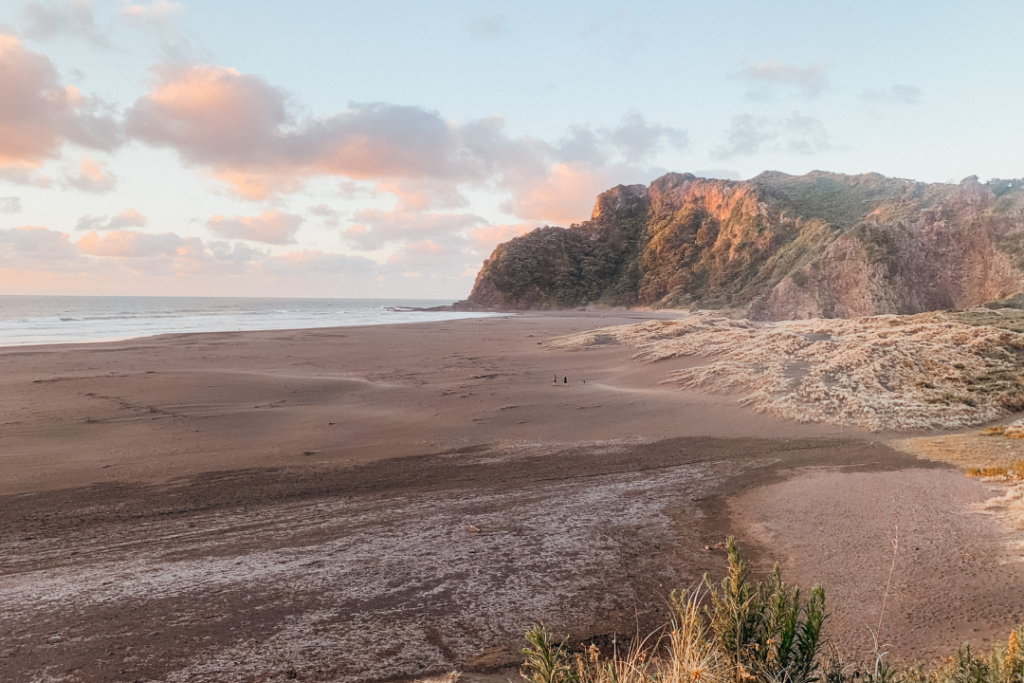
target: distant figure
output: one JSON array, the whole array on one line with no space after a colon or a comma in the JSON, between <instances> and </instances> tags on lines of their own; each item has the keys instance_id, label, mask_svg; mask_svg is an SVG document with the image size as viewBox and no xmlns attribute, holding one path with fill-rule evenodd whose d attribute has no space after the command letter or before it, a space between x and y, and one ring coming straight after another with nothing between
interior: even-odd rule
<instances>
[{"instance_id":1,"label":"distant figure","mask_svg":"<svg viewBox=\"0 0 1024 683\"><path fill-rule=\"evenodd\" d=\"M556 374L554 375L553 376L553 386L557 386L557 374Z\"/></svg>"},{"instance_id":2,"label":"distant figure","mask_svg":"<svg viewBox=\"0 0 1024 683\"><path fill-rule=\"evenodd\" d=\"M567 385L567 377L564 377L563 380L563 384L566 385Z\"/></svg>"},{"instance_id":3,"label":"distant figure","mask_svg":"<svg viewBox=\"0 0 1024 683\"><path fill-rule=\"evenodd\" d=\"M585 380L583 380L583 384L585 384Z\"/></svg>"}]
</instances>

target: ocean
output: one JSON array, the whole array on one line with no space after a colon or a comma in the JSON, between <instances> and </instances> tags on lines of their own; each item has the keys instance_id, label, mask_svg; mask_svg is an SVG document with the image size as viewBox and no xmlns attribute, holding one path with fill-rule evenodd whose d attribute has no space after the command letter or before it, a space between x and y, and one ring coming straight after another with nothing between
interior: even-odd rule
<instances>
[{"instance_id":1,"label":"ocean","mask_svg":"<svg viewBox=\"0 0 1024 683\"><path fill-rule=\"evenodd\" d=\"M495 315L475 312L428 312L408 310L451 304L451 300L387 299L309 299L98 296L0 296L0 346L113 341L171 333L292 329L439 321Z\"/></svg>"}]
</instances>

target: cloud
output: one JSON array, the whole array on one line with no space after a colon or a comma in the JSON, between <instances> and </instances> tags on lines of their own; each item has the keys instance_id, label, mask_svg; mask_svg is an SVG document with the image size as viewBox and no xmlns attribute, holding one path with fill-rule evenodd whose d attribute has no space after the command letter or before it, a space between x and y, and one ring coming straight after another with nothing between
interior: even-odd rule
<instances>
[{"instance_id":1,"label":"cloud","mask_svg":"<svg viewBox=\"0 0 1024 683\"><path fill-rule=\"evenodd\" d=\"M802 154L811 154L831 148L828 134L822 122L815 118L801 115L797 112L793 112L785 122L786 129L789 134L788 146L790 150Z\"/></svg>"},{"instance_id":2,"label":"cloud","mask_svg":"<svg viewBox=\"0 0 1024 683\"><path fill-rule=\"evenodd\" d=\"M711 156L716 159L723 160L739 156L749 156L758 154L766 143L778 140L785 143L785 148L789 151L801 154L811 154L831 148L828 132L820 120L794 112L788 117L783 119L753 116L749 114L742 114L732 118L728 132L727 143L712 149Z\"/></svg>"},{"instance_id":3,"label":"cloud","mask_svg":"<svg viewBox=\"0 0 1024 683\"><path fill-rule=\"evenodd\" d=\"M75 228L76 231L100 231L123 230L127 228L141 228L147 225L147 218L132 207L112 217L104 215L94 217L88 213L77 220Z\"/></svg>"},{"instance_id":4,"label":"cloud","mask_svg":"<svg viewBox=\"0 0 1024 683\"><path fill-rule=\"evenodd\" d=\"M381 181L376 184L376 191L391 194L398 198L401 207L407 210L424 211L432 209L454 209L468 206L469 202L460 190L458 184L442 179L425 179L407 180L402 179L391 181Z\"/></svg>"},{"instance_id":5,"label":"cloud","mask_svg":"<svg viewBox=\"0 0 1024 683\"><path fill-rule=\"evenodd\" d=\"M904 85L896 84L887 89L870 89L861 93L860 98L867 102L881 104L903 104L912 105L917 104L921 101L922 91L918 87L911 85Z\"/></svg>"},{"instance_id":6,"label":"cloud","mask_svg":"<svg viewBox=\"0 0 1024 683\"><path fill-rule=\"evenodd\" d=\"M178 17L185 9L183 3L164 0L155 0L150 4L126 2L121 11L122 16L131 23L153 27L165 27L172 26Z\"/></svg>"},{"instance_id":7,"label":"cloud","mask_svg":"<svg viewBox=\"0 0 1024 683\"><path fill-rule=\"evenodd\" d=\"M104 193L114 190L117 184L117 176L107 170L107 164L99 162L87 155L80 159L79 166L76 172L66 174L63 180L63 184L68 187L72 187L86 192L98 194Z\"/></svg>"},{"instance_id":8,"label":"cloud","mask_svg":"<svg viewBox=\"0 0 1024 683\"><path fill-rule=\"evenodd\" d=\"M610 130L606 134L608 142L622 154L626 161L632 163L645 161L666 146L676 151L683 151L689 143L685 131L658 124L648 124L642 114L635 109L627 112L623 117L619 126Z\"/></svg>"},{"instance_id":9,"label":"cloud","mask_svg":"<svg viewBox=\"0 0 1024 683\"><path fill-rule=\"evenodd\" d=\"M50 188L52 185L52 179L45 173L37 172L27 168L7 167L0 166L0 180L11 184L32 186L40 188Z\"/></svg>"},{"instance_id":10,"label":"cloud","mask_svg":"<svg viewBox=\"0 0 1024 683\"><path fill-rule=\"evenodd\" d=\"M470 31L472 35L481 38L493 38L505 35L508 31L505 18L500 15L489 15L474 19L470 25Z\"/></svg>"},{"instance_id":11,"label":"cloud","mask_svg":"<svg viewBox=\"0 0 1024 683\"><path fill-rule=\"evenodd\" d=\"M87 98L74 87L61 85L56 69L47 57L26 49L17 36L0 34L0 110L0 168L20 170L39 168L46 160L59 157L63 146L68 143L100 150L111 150L122 144L122 132L119 123L108 106L98 100Z\"/></svg>"},{"instance_id":12,"label":"cloud","mask_svg":"<svg viewBox=\"0 0 1024 683\"><path fill-rule=\"evenodd\" d=\"M571 125L556 146L559 160L565 162L585 162L591 164L603 164L613 155L617 153L628 163L643 163L658 153L666 149L682 151L688 147L688 137L685 131L674 127L648 122L640 112L634 109L625 113L617 127L592 129L589 125Z\"/></svg>"},{"instance_id":13,"label":"cloud","mask_svg":"<svg viewBox=\"0 0 1024 683\"><path fill-rule=\"evenodd\" d=\"M313 215L321 219L324 225L331 227L336 227L340 226L340 213L328 205L322 203L317 205L308 207L308 211Z\"/></svg>"},{"instance_id":14,"label":"cloud","mask_svg":"<svg viewBox=\"0 0 1024 683\"><path fill-rule=\"evenodd\" d=\"M716 148L712 151L712 158L723 159L744 155L752 155L758 153L764 143L773 140L777 135L769 121L762 117L755 117L749 114L742 114L733 117L730 123L727 144Z\"/></svg>"},{"instance_id":15,"label":"cloud","mask_svg":"<svg viewBox=\"0 0 1024 683\"><path fill-rule=\"evenodd\" d=\"M821 65L812 63L804 67L782 63L778 60L771 60L746 66L739 72L739 76L748 82L747 100L769 100L778 90L787 90L808 98L818 97L829 86Z\"/></svg>"},{"instance_id":16,"label":"cloud","mask_svg":"<svg viewBox=\"0 0 1024 683\"><path fill-rule=\"evenodd\" d=\"M365 209L355 215L355 222L342 233L346 240L361 249L369 251L377 249L390 242L422 242L426 240L441 240L447 235L465 230L467 228L487 224L486 220L478 216L470 214L411 212L403 210L387 211L374 209Z\"/></svg>"},{"instance_id":17,"label":"cloud","mask_svg":"<svg viewBox=\"0 0 1024 683\"><path fill-rule=\"evenodd\" d=\"M515 237L528 233L539 226L533 222L522 222L514 224L500 224L483 226L472 229L470 234L475 244L476 250L481 253L489 254L496 245L510 240Z\"/></svg>"},{"instance_id":18,"label":"cloud","mask_svg":"<svg viewBox=\"0 0 1024 683\"><path fill-rule=\"evenodd\" d=\"M62 263L72 260L77 256L77 250L70 242L67 234L37 226L23 226L15 229L0 229L0 265L7 266L26 261L38 261Z\"/></svg>"},{"instance_id":19,"label":"cloud","mask_svg":"<svg viewBox=\"0 0 1024 683\"><path fill-rule=\"evenodd\" d=\"M227 184L235 194L253 201L296 191L312 176L333 176L373 184L377 191L397 196L401 211L453 210L467 205L464 188L505 191L512 195L511 207L527 206L526 197L537 193L539 186L552 177L564 180L565 172L557 168L568 163L578 171L604 177L641 174L639 166L664 149L682 149L686 143L685 131L648 121L637 111L628 111L618 126L593 130L586 126L572 127L557 146L530 136L514 138L505 134L503 118L494 116L462 123L445 119L437 112L416 107L379 103L354 103L340 113L317 117L299 116L287 93L258 77L220 66L160 66L152 70L151 90L127 111L127 126L131 135L149 145L174 149L186 163ZM580 216L574 197L572 210L553 212L550 217ZM366 186L354 184L349 190L363 192ZM533 210L522 218L538 218Z\"/></svg>"},{"instance_id":20,"label":"cloud","mask_svg":"<svg viewBox=\"0 0 1024 683\"><path fill-rule=\"evenodd\" d=\"M109 47L109 39L95 26L92 0L41 0L28 2L22 6L20 14L25 23L24 34L30 38L44 41L63 36L82 38L98 46Z\"/></svg>"},{"instance_id":21,"label":"cloud","mask_svg":"<svg viewBox=\"0 0 1024 683\"><path fill-rule=\"evenodd\" d=\"M202 243L198 238L184 238L176 234L168 232L160 234L143 233L131 231L116 231L101 235L96 232L90 232L79 240L76 244L80 251L88 255L119 258L150 258L162 256L186 256L204 251Z\"/></svg>"},{"instance_id":22,"label":"cloud","mask_svg":"<svg viewBox=\"0 0 1024 683\"><path fill-rule=\"evenodd\" d=\"M322 273L355 276L365 278L377 273L377 263L364 257L310 250L303 250L289 253L267 259L258 265L258 270L264 274L280 277L306 277L313 273Z\"/></svg>"},{"instance_id":23,"label":"cloud","mask_svg":"<svg viewBox=\"0 0 1024 683\"><path fill-rule=\"evenodd\" d=\"M60 291L73 287L80 291L98 283L107 291L121 291L125 282L131 282L146 292L161 293L187 291L200 293L212 287L233 288L241 294L256 289L271 294L284 291L297 295L328 291L342 296L356 292L373 296L376 281L392 271L364 257L308 250L273 256L243 243L211 242L170 233L156 235L129 231L116 231L103 235L92 231L73 243L67 234L41 227L25 226L17 229L0 229L0 273L4 277L15 277L17 285L29 292L42 286ZM274 284L281 281L293 283L287 289L276 289Z\"/></svg>"},{"instance_id":24,"label":"cloud","mask_svg":"<svg viewBox=\"0 0 1024 683\"><path fill-rule=\"evenodd\" d=\"M439 114L419 108L378 103L356 104L334 116L299 121L290 113L288 95L257 77L226 68L203 66L181 68L164 65L153 70L153 89L128 110L127 123L131 135L151 145L174 148L188 164L206 167L241 196L254 200L298 189L304 179L314 175L337 175L359 180L431 178L464 181L484 178L486 162L460 144L459 127L441 118Z\"/></svg>"},{"instance_id":25,"label":"cloud","mask_svg":"<svg viewBox=\"0 0 1024 683\"><path fill-rule=\"evenodd\" d=\"M196 43L185 35L178 26L178 18L185 12L185 7L182 3L165 0L155 0L149 4L129 1L125 2L120 14L128 25L154 36L158 42L164 61L181 64L197 61L201 51Z\"/></svg>"},{"instance_id":26,"label":"cloud","mask_svg":"<svg viewBox=\"0 0 1024 683\"><path fill-rule=\"evenodd\" d=\"M630 179L614 180L614 175L608 168L578 164L555 164L547 175L513 189L511 198L501 208L521 218L542 220L564 225L584 221L590 217L597 195L619 183L625 183Z\"/></svg>"},{"instance_id":27,"label":"cloud","mask_svg":"<svg viewBox=\"0 0 1024 683\"><path fill-rule=\"evenodd\" d=\"M271 210L254 217L239 215L229 218L219 215L213 216L206 224L209 229L220 237L246 240L279 245L296 243L295 234L305 220L302 216Z\"/></svg>"},{"instance_id":28,"label":"cloud","mask_svg":"<svg viewBox=\"0 0 1024 683\"><path fill-rule=\"evenodd\" d=\"M20 198L16 196L7 196L5 197L0 197L0 213L20 213L22 209Z\"/></svg>"}]
</instances>

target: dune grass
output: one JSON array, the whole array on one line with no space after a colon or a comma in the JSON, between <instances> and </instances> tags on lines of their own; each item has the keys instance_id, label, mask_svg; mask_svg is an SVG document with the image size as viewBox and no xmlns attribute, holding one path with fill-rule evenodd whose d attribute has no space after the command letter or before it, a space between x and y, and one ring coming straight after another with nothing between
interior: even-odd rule
<instances>
[{"instance_id":1,"label":"dune grass","mask_svg":"<svg viewBox=\"0 0 1024 683\"><path fill-rule=\"evenodd\" d=\"M872 430L955 429L992 422L1024 407L1024 334L988 325L964 324L950 314L932 313L909 316L877 316L865 318L796 321L762 324L705 313L675 321L654 321L600 329L550 340L549 348L566 350L583 349L613 341L638 348L635 358L650 362L689 356L709 359L704 365L668 373L664 382L715 393L742 392L741 402L761 412L801 422L823 422Z\"/></svg>"}]
</instances>

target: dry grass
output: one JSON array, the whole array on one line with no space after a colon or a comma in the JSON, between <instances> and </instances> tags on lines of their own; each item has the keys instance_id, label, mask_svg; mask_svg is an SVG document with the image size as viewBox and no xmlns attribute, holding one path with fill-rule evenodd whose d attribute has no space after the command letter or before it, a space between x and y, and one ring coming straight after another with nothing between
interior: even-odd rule
<instances>
[{"instance_id":1,"label":"dry grass","mask_svg":"<svg viewBox=\"0 0 1024 683\"><path fill-rule=\"evenodd\" d=\"M981 432L940 436L919 437L890 441L889 446L924 459L954 464L962 468L972 476L999 476L994 473L1016 471L1024 464L1024 441L1014 438L1003 438L992 436L992 430L1001 428L990 428Z\"/></svg>"},{"instance_id":2,"label":"dry grass","mask_svg":"<svg viewBox=\"0 0 1024 683\"><path fill-rule=\"evenodd\" d=\"M1009 527L1015 529L1024 529L1024 483L1019 483L1008 487L1004 495L995 497L975 506L975 510L991 515Z\"/></svg>"},{"instance_id":3,"label":"dry grass","mask_svg":"<svg viewBox=\"0 0 1024 683\"><path fill-rule=\"evenodd\" d=\"M605 328L551 340L549 348L569 350L616 342L638 348L636 358L650 362L683 356L706 357L710 362L699 367L670 373L664 382L718 393L738 391L748 394L742 401L760 412L802 422L824 422L873 430L956 429L990 422L1024 407L1024 334L990 326L963 324L948 314L934 313L911 316L880 316L847 320L816 320L766 324L735 320L708 313L677 321L649 321L639 324Z\"/></svg>"}]
</instances>

